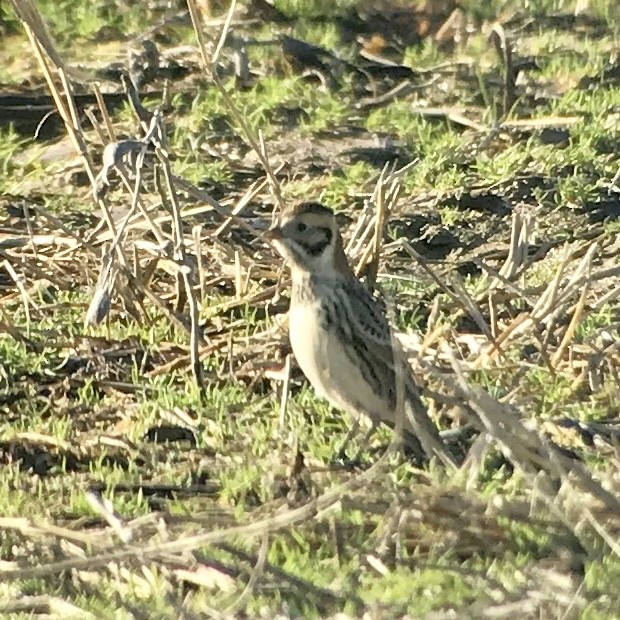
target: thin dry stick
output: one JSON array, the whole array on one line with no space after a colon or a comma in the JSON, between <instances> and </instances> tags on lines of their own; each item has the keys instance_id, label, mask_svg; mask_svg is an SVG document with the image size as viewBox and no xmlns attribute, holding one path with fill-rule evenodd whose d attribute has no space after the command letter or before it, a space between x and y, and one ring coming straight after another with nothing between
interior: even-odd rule
<instances>
[{"instance_id":1,"label":"thin dry stick","mask_svg":"<svg viewBox=\"0 0 620 620\"><path fill-rule=\"evenodd\" d=\"M38 537L45 539L52 537L67 540L77 545L81 545L99 547L104 540L109 545L112 541L108 531L101 531L96 532L87 530L81 531L43 522L34 524L28 519L23 517L9 517L7 518L0 518L0 530L14 530L19 532L25 536Z\"/></svg>"},{"instance_id":2,"label":"thin dry stick","mask_svg":"<svg viewBox=\"0 0 620 620\"><path fill-rule=\"evenodd\" d=\"M146 152L147 144L144 144L136 159L136 175L134 185L131 191L132 200L130 208L124 217L112 241L111 250L115 250L116 246L119 245L124 234L126 228L140 201L139 196L142 183L142 174L144 158Z\"/></svg>"},{"instance_id":3,"label":"thin dry stick","mask_svg":"<svg viewBox=\"0 0 620 620\"><path fill-rule=\"evenodd\" d=\"M588 286L596 281L617 275L620 271L618 268L601 270L592 274L591 271L592 262L596 253L599 248L598 244L592 243L571 275L567 283L559 289L555 305L548 312L549 316L542 317L544 321L555 319L556 315L566 311L576 294L579 293L584 286Z\"/></svg>"},{"instance_id":4,"label":"thin dry stick","mask_svg":"<svg viewBox=\"0 0 620 620\"><path fill-rule=\"evenodd\" d=\"M211 207L223 218L230 219L238 226L249 232L256 237L263 233L263 231L258 231L247 223L243 218L239 218L232 214L231 210L224 207L207 192L198 188L191 183L179 177L173 175L172 178L179 190L185 192L194 199L206 202Z\"/></svg>"},{"instance_id":5,"label":"thin dry stick","mask_svg":"<svg viewBox=\"0 0 620 620\"><path fill-rule=\"evenodd\" d=\"M105 125L108 136L108 140L112 142L116 140L115 136L115 132L108 111L106 104L99 87L99 83L95 82L92 86L98 105L100 111Z\"/></svg>"},{"instance_id":6,"label":"thin dry stick","mask_svg":"<svg viewBox=\"0 0 620 620\"><path fill-rule=\"evenodd\" d=\"M238 216L245 208L263 189L268 184L269 180L267 177L254 181L246 191L239 201L234 206L229 217L219 226L213 234L214 239L228 230L235 217L233 216ZM284 166L282 165L276 169L276 173L280 172Z\"/></svg>"},{"instance_id":7,"label":"thin dry stick","mask_svg":"<svg viewBox=\"0 0 620 620\"><path fill-rule=\"evenodd\" d=\"M461 304L461 307L456 315L452 317L452 321L461 316L464 312L468 312L472 319L473 319L490 342L490 346L497 351L501 352L488 326L484 320L482 313L472 298L467 293L460 283L454 288L458 290L451 290L417 252L413 248L406 240L401 240L401 247L413 258L414 258L423 269L443 291L449 295L452 299Z\"/></svg>"},{"instance_id":8,"label":"thin dry stick","mask_svg":"<svg viewBox=\"0 0 620 620\"><path fill-rule=\"evenodd\" d=\"M196 38L197 38L201 55L205 68L209 67L208 57L199 13L193 0L188 0L187 4L189 11ZM225 24L231 19L231 15L227 15Z\"/></svg>"},{"instance_id":9,"label":"thin dry stick","mask_svg":"<svg viewBox=\"0 0 620 620\"><path fill-rule=\"evenodd\" d=\"M589 509L585 508L584 510L585 516L588 522L592 525L599 535L615 554L620 558L620 543L616 540L614 540L613 536L608 533L605 529L594 517Z\"/></svg>"},{"instance_id":10,"label":"thin dry stick","mask_svg":"<svg viewBox=\"0 0 620 620\"><path fill-rule=\"evenodd\" d=\"M27 617L35 617L44 613L46 617L63 618L78 618L82 620L96 620L96 616L88 611L77 606L56 596L45 595L25 596L22 595L18 598L0 603L0 615L12 614L27 615Z\"/></svg>"},{"instance_id":11,"label":"thin dry stick","mask_svg":"<svg viewBox=\"0 0 620 620\"><path fill-rule=\"evenodd\" d=\"M363 245L362 240L366 238L366 235L370 233L370 228L371 228L368 216L366 213L362 213L357 219L352 231L345 249L346 256L352 257L356 256L359 252L362 245Z\"/></svg>"},{"instance_id":12,"label":"thin dry stick","mask_svg":"<svg viewBox=\"0 0 620 620\"><path fill-rule=\"evenodd\" d=\"M290 354L285 357L284 376L282 387L282 392L280 404L279 421L279 427L280 433L282 433L286 422L286 415L289 396L290 388L291 364L291 356Z\"/></svg>"},{"instance_id":13,"label":"thin dry stick","mask_svg":"<svg viewBox=\"0 0 620 620\"><path fill-rule=\"evenodd\" d=\"M26 336L22 335L12 322L7 317L1 304L0 306L0 330L4 333L9 335L16 341L24 344L31 349L35 348L35 346Z\"/></svg>"},{"instance_id":14,"label":"thin dry stick","mask_svg":"<svg viewBox=\"0 0 620 620\"><path fill-rule=\"evenodd\" d=\"M243 295L242 287L243 285L242 269L241 265L240 254L238 250L234 250L234 255L235 281L235 296L238 301Z\"/></svg>"},{"instance_id":15,"label":"thin dry stick","mask_svg":"<svg viewBox=\"0 0 620 620\"><path fill-rule=\"evenodd\" d=\"M40 45L45 51L52 61L57 67L61 68L79 82L86 83L90 81L90 78L80 71L70 67L66 66L56 49L54 42L48 31L47 27L38 10L35 3L31 0L9 0L9 1L22 24L27 24L36 34Z\"/></svg>"},{"instance_id":16,"label":"thin dry stick","mask_svg":"<svg viewBox=\"0 0 620 620\"><path fill-rule=\"evenodd\" d=\"M28 338L30 338L31 332L30 301L28 293L24 285L24 281L25 279L23 274L18 274L9 261L5 258L3 264L10 277L12 278L20 294L25 315L26 323L26 334Z\"/></svg>"},{"instance_id":17,"label":"thin dry stick","mask_svg":"<svg viewBox=\"0 0 620 620\"><path fill-rule=\"evenodd\" d=\"M43 71L61 117L65 123L69 135L77 151L81 155L92 185L96 188L96 180L91 162L83 139L71 90L62 61L53 48L53 43L44 36L44 28L40 25L42 21L35 6L29 2L20 4L28 7L28 11L22 17L24 26ZM57 67L64 86L68 109L57 91L48 66L39 46L39 37L46 42L45 49L50 55ZM124 273L137 290L141 291L153 300L154 296L148 291L144 291L140 283L133 277L121 247L117 245L117 251ZM104 215L104 219L113 235L115 234L115 228L105 201L96 197L98 203ZM169 317L180 327L185 327L174 317ZM161 303L156 304L168 315L167 308L163 307Z\"/></svg>"},{"instance_id":18,"label":"thin dry stick","mask_svg":"<svg viewBox=\"0 0 620 620\"><path fill-rule=\"evenodd\" d=\"M452 352L448 347L443 347L455 373L457 383L466 401L482 423L486 431L497 441L508 458L525 472L532 474L538 467L567 484L571 484L571 476L578 483L582 490L603 503L609 510L620 511L620 499L603 487L580 462L575 461L560 453L558 449L551 445L534 430L526 427L517 416L513 415L500 403L480 388L476 389L468 384ZM474 418L473 422L479 425L479 421Z\"/></svg>"},{"instance_id":19,"label":"thin dry stick","mask_svg":"<svg viewBox=\"0 0 620 620\"><path fill-rule=\"evenodd\" d=\"M138 547L129 546L121 548L115 548L107 552L101 551L95 556L76 558L35 566L4 570L0 564L0 579L4 582L53 576L65 571L76 570L96 570L105 568L111 563L135 559L141 562L172 553L181 553L211 544L217 544L234 537L248 538L273 532L307 521L342 499L345 495L370 482L383 471L391 450L389 448L369 469L297 508L257 520L251 523L189 536L184 536L168 541L158 541L151 544Z\"/></svg>"},{"instance_id":20,"label":"thin dry stick","mask_svg":"<svg viewBox=\"0 0 620 620\"><path fill-rule=\"evenodd\" d=\"M201 248L202 226L203 225L199 224L193 227L192 234L194 241L194 250L197 262L200 297L200 307L204 304L206 296L205 285L205 275L204 262Z\"/></svg>"},{"instance_id":21,"label":"thin dry stick","mask_svg":"<svg viewBox=\"0 0 620 620\"><path fill-rule=\"evenodd\" d=\"M562 262L557 268L555 276L533 306L531 312L522 319L513 321L498 338L498 344L514 338L524 333L528 326L544 325L546 329L541 346L544 352L554 331L553 326L558 317L570 308L571 300L576 294L596 280L614 276L620 273L620 269L616 268L606 270L590 275L590 265L597 248L597 244L592 244L566 283L562 282L573 255L567 253ZM492 354L491 349L487 348L481 352L481 358ZM549 368L554 373L554 364L549 360ZM577 323L573 326L576 330Z\"/></svg>"},{"instance_id":22,"label":"thin dry stick","mask_svg":"<svg viewBox=\"0 0 620 620\"><path fill-rule=\"evenodd\" d=\"M562 359L566 350L573 338L581 320L589 292L589 286L586 286L582 291L580 298L577 304L571 320L559 346L551 359L552 366L556 367Z\"/></svg>"},{"instance_id":23,"label":"thin dry stick","mask_svg":"<svg viewBox=\"0 0 620 620\"><path fill-rule=\"evenodd\" d=\"M105 310L105 317L109 308L109 299L116 280L117 272L116 270L109 269L109 272L100 274L100 281L104 284L100 287L98 283L97 290L85 319L85 324L99 324ZM139 195L142 183L142 175L144 159L148 144L146 141L136 156L136 173L134 186L131 191L132 199L131 206L124 218L114 237L110 248L110 252L116 252L116 248L120 246L122 240L127 226L140 201ZM134 261L134 274L138 274L138 262L136 258ZM107 262L108 268L112 267L112 262ZM107 301L107 307L99 302ZM126 299L127 304L131 298ZM98 312L101 308L101 314Z\"/></svg>"},{"instance_id":24,"label":"thin dry stick","mask_svg":"<svg viewBox=\"0 0 620 620\"><path fill-rule=\"evenodd\" d=\"M122 182L133 197L132 210L134 206L138 207L142 216L148 224L151 231L162 248L166 246L167 236L158 224L156 220L152 218L150 211L144 205L139 192L132 190L132 185L124 165L119 161L115 165ZM141 170L147 150L157 128L156 123L156 117L154 116L151 121L151 125L147 128L146 135L142 141L139 141L142 145L138 154L142 153L139 164L137 160L135 165L136 171ZM140 174L140 180L143 175Z\"/></svg>"},{"instance_id":25,"label":"thin dry stick","mask_svg":"<svg viewBox=\"0 0 620 620\"><path fill-rule=\"evenodd\" d=\"M511 240L508 255L504 263L499 270L499 275L508 280L513 279L527 258L529 243L529 235L531 226L529 217L524 217L520 211L515 211L512 222L511 233ZM498 282L492 281L489 286L491 289L497 286Z\"/></svg>"},{"instance_id":26,"label":"thin dry stick","mask_svg":"<svg viewBox=\"0 0 620 620\"><path fill-rule=\"evenodd\" d=\"M29 39L59 113L65 125L69 137L82 160L92 186L96 190L97 182L92 163L85 145L70 85L63 70L63 64L46 34L41 27L42 20L35 5L31 2L16 3L11 0L18 14L22 19L22 23ZM117 244L116 251L123 271L133 288L142 292L152 299L158 299L149 291L144 289L139 281L134 277L121 246ZM54 61L65 89L65 101L61 96L56 86L46 59L43 53L39 38L46 41L45 48L50 57ZM107 225L113 235L117 233L107 203L104 199L96 197L96 201L102 212ZM168 314L167 308L157 300L158 307ZM29 10L23 14L18 5L26 6ZM182 326L174 316L173 321ZM92 247L85 243L84 247Z\"/></svg>"},{"instance_id":27,"label":"thin dry stick","mask_svg":"<svg viewBox=\"0 0 620 620\"><path fill-rule=\"evenodd\" d=\"M103 518L114 532L124 544L131 543L133 536L133 532L115 513L110 507L108 501L103 499L99 494L88 490L85 494L85 498L91 508Z\"/></svg>"},{"instance_id":28,"label":"thin dry stick","mask_svg":"<svg viewBox=\"0 0 620 620\"><path fill-rule=\"evenodd\" d=\"M187 267L188 263L183 236L183 224L177 195L174 186L168 153L165 147L165 133L163 125L163 119L159 117L159 137L160 142L157 146L157 154L165 177L170 204L172 209L176 247L174 252L178 254L181 265ZM182 277L189 306L191 326L190 333L190 348L192 371L197 385L201 390L204 386L202 364L200 360L199 351L200 344L203 340L199 325L198 306L194 289L192 285L190 268L182 270Z\"/></svg>"},{"instance_id":29,"label":"thin dry stick","mask_svg":"<svg viewBox=\"0 0 620 620\"><path fill-rule=\"evenodd\" d=\"M53 234L39 234L32 237L10 235L8 236L0 235L0 249L23 248L40 245L46 247L54 246L63 247L74 249L79 246L79 240L73 236L69 237L64 237Z\"/></svg>"},{"instance_id":30,"label":"thin dry stick","mask_svg":"<svg viewBox=\"0 0 620 620\"><path fill-rule=\"evenodd\" d=\"M30 215L30 210L27 201L23 201L22 204L27 231L31 239L34 235L32 223ZM38 252L36 246L33 246L34 259L38 259Z\"/></svg>"},{"instance_id":31,"label":"thin dry stick","mask_svg":"<svg viewBox=\"0 0 620 620\"><path fill-rule=\"evenodd\" d=\"M352 256L361 255L354 270L358 276L367 265L368 269L367 275L371 289L377 276L384 230L386 222L398 200L402 189L402 176L419 162L416 160L397 170L389 170L389 163L384 166L375 184L371 199L375 206L375 216L365 225L365 218L361 218L347 246L347 255ZM368 238L372 233L372 242L368 244Z\"/></svg>"},{"instance_id":32,"label":"thin dry stick","mask_svg":"<svg viewBox=\"0 0 620 620\"><path fill-rule=\"evenodd\" d=\"M275 201L276 208L272 214L272 218L274 216L277 209L282 207L282 202L279 184L270 164L267 149L264 140L264 136L262 130L258 129L258 139L260 150L262 157L261 161L265 167L265 170L271 171L271 174L267 174L268 183L270 191Z\"/></svg>"},{"instance_id":33,"label":"thin dry stick","mask_svg":"<svg viewBox=\"0 0 620 620\"><path fill-rule=\"evenodd\" d=\"M360 218L361 226L356 227L357 236L352 236L349 245L350 250L346 254L353 259L360 257L357 261L354 271L358 278L361 274L366 263L372 252L372 237L374 233L375 226L374 221L374 213L370 210Z\"/></svg>"},{"instance_id":34,"label":"thin dry stick","mask_svg":"<svg viewBox=\"0 0 620 620\"><path fill-rule=\"evenodd\" d=\"M375 225L373 238L371 259L368 263L368 278L370 287L374 287L378 273L385 224L393 205L392 200L397 200L397 195L392 194L389 201L386 195L387 171L388 163L386 163L383 168L376 184L375 195L376 212L375 219Z\"/></svg>"},{"instance_id":35,"label":"thin dry stick","mask_svg":"<svg viewBox=\"0 0 620 620\"><path fill-rule=\"evenodd\" d=\"M156 368L146 373L146 377L150 378L164 375L184 367L189 363L192 363L191 355L186 355L181 357L177 357L166 363L156 367ZM220 340L214 343L205 345L199 349L199 359L201 360L205 359L213 353L222 349L230 344L225 340Z\"/></svg>"},{"instance_id":36,"label":"thin dry stick","mask_svg":"<svg viewBox=\"0 0 620 620\"><path fill-rule=\"evenodd\" d=\"M75 245L80 245L93 254L96 254L94 247L77 234L76 232L68 228L60 219L50 212L44 207L33 202L29 204L38 214L59 230L60 230L75 241Z\"/></svg>"},{"instance_id":37,"label":"thin dry stick","mask_svg":"<svg viewBox=\"0 0 620 620\"><path fill-rule=\"evenodd\" d=\"M269 548L269 536L266 534L262 539L261 545L256 563L246 586L235 602L230 605L226 611L233 614L243 609L243 608L251 596L258 580L263 573Z\"/></svg>"},{"instance_id":38,"label":"thin dry stick","mask_svg":"<svg viewBox=\"0 0 620 620\"><path fill-rule=\"evenodd\" d=\"M81 156L94 191L97 186L97 180L94 171L94 166L90 157L83 134L76 105L74 100L72 87L63 69L59 67L58 72L64 89L65 99L67 103L67 107L64 112L65 116L65 124L74 142L76 150ZM104 213L108 222L108 226L113 230L113 223L107 203L103 199L98 199L99 205Z\"/></svg>"},{"instance_id":39,"label":"thin dry stick","mask_svg":"<svg viewBox=\"0 0 620 620\"><path fill-rule=\"evenodd\" d=\"M395 414L395 422L391 441L388 450L394 451L403 445L403 441L404 423L406 415L405 408L405 380L404 375L408 370L407 363L396 339L393 329L391 332L391 345L394 352L394 365L395 377L394 375L396 394L394 416Z\"/></svg>"},{"instance_id":40,"label":"thin dry stick","mask_svg":"<svg viewBox=\"0 0 620 620\"><path fill-rule=\"evenodd\" d=\"M213 80L225 101L228 109L241 128L250 145L257 155L269 179L270 187L275 198L277 206L282 207L283 202L279 183L263 149L261 148L259 140L247 123L245 118L235 104L220 78L218 74L216 65L227 38L231 25L236 6L236 0L232 0L218 43L210 63L207 60L208 56L194 0L187 0L193 27L199 46L205 69Z\"/></svg>"},{"instance_id":41,"label":"thin dry stick","mask_svg":"<svg viewBox=\"0 0 620 620\"><path fill-rule=\"evenodd\" d=\"M101 145L107 144L108 140L101 127L92 109L86 109L85 113L88 118L100 141Z\"/></svg>"}]
</instances>

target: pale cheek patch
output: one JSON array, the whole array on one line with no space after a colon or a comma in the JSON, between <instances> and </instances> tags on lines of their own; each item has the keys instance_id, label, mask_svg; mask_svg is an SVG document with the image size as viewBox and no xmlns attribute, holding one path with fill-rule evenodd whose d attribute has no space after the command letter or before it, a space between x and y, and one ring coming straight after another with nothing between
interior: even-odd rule
<instances>
[{"instance_id":1,"label":"pale cheek patch","mask_svg":"<svg viewBox=\"0 0 620 620\"><path fill-rule=\"evenodd\" d=\"M306 249L309 254L316 257L322 254L331 244L333 237L331 229L322 227L317 229L311 242L306 244Z\"/></svg>"},{"instance_id":2,"label":"pale cheek patch","mask_svg":"<svg viewBox=\"0 0 620 620\"><path fill-rule=\"evenodd\" d=\"M315 272L328 276L334 272L334 265L333 246L328 246L322 253L315 257L312 257L312 267Z\"/></svg>"},{"instance_id":3,"label":"pale cheek patch","mask_svg":"<svg viewBox=\"0 0 620 620\"><path fill-rule=\"evenodd\" d=\"M300 263L299 253L297 249L291 247L286 243L278 238L272 242L276 250L289 265L296 264Z\"/></svg>"}]
</instances>

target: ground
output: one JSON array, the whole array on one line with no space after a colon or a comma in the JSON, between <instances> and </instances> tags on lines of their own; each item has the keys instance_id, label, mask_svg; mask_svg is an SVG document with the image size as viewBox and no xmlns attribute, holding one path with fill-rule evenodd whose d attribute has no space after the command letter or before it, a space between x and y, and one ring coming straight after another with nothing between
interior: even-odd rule
<instances>
[{"instance_id":1,"label":"ground","mask_svg":"<svg viewBox=\"0 0 620 620\"><path fill-rule=\"evenodd\" d=\"M21 20L7 2L0 5L0 610L6 617L119 618L620 618L620 479L618 378L620 163L620 10L613 0L410 2L251 0L236 5L225 43L214 58L229 6L219 2L196 2L204 56L184 2L39 1L21 3ZM289 275L261 235L280 206L299 199L320 200L336 210L355 271L385 300L436 423L446 432L473 425L474 434L454 448L470 455L457 472L433 463L418 466L399 452L385 451L392 432L380 428L366 446L354 439L344 460L335 458L352 420L316 397L291 358L286 333ZM68 127L54 101L24 24L41 44ZM67 106L58 66L65 67L75 106Z\"/></svg>"}]
</instances>

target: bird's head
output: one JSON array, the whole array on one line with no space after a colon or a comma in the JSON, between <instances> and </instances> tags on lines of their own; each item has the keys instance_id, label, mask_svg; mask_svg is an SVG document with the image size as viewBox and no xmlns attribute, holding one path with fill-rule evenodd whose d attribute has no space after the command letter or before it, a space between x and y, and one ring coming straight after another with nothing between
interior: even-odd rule
<instances>
[{"instance_id":1,"label":"bird's head","mask_svg":"<svg viewBox=\"0 0 620 620\"><path fill-rule=\"evenodd\" d=\"M283 211L277 223L267 232L266 236L292 269L322 275L333 275L339 272L346 273L349 268L337 222L333 211L319 203L313 202L303 202Z\"/></svg>"}]
</instances>

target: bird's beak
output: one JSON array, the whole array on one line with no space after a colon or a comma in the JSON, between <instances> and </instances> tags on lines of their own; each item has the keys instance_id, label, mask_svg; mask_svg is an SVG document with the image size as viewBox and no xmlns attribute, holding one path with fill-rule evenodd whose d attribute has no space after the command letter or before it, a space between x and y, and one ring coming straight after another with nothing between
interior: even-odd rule
<instances>
[{"instance_id":1,"label":"bird's beak","mask_svg":"<svg viewBox=\"0 0 620 620\"><path fill-rule=\"evenodd\" d=\"M264 235L264 236L269 242L278 241L282 240L283 236L282 230L276 225L269 229Z\"/></svg>"}]
</instances>

